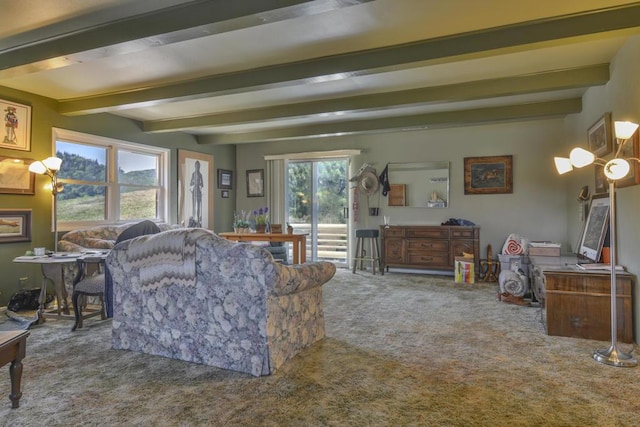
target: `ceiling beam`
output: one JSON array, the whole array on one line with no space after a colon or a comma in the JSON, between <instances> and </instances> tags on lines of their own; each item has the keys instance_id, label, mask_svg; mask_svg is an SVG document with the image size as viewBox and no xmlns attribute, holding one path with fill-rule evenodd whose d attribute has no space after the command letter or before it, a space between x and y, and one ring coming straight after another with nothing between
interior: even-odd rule
<instances>
[{"instance_id":1,"label":"ceiling beam","mask_svg":"<svg viewBox=\"0 0 640 427\"><path fill-rule=\"evenodd\" d=\"M379 48L230 73L170 84L60 101L59 112L63 114L74 115L113 111L174 101L196 99L219 95L237 93L315 81L328 78L346 78L356 75L362 75L418 66L426 63L459 60L461 56L487 56L498 49L524 50L533 43L553 42L558 44L558 40L591 35L603 32L640 28L640 2L630 5L517 24L383 48Z\"/></svg>"},{"instance_id":2,"label":"ceiling beam","mask_svg":"<svg viewBox=\"0 0 640 427\"><path fill-rule=\"evenodd\" d=\"M6 77L31 72L54 69L77 63L133 52L183 41L294 18L316 14L371 1L373 0L313 0L198 0L148 12L63 34L43 36L35 41L26 42L0 51L0 77Z\"/></svg>"},{"instance_id":3,"label":"ceiling beam","mask_svg":"<svg viewBox=\"0 0 640 427\"><path fill-rule=\"evenodd\" d=\"M559 70L526 75L491 79L432 87L341 98L245 110L192 117L143 122L143 131L151 133L181 131L188 129L207 128L218 126L227 126L328 113L366 111L417 104L467 101L491 97L507 96L603 85L609 81L609 64L598 65L566 70Z\"/></svg>"},{"instance_id":4,"label":"ceiling beam","mask_svg":"<svg viewBox=\"0 0 640 427\"><path fill-rule=\"evenodd\" d=\"M316 124L253 132L199 136L197 141L201 144L236 144L316 137L336 136L348 134L385 132L402 130L429 129L502 121L552 117L578 113L582 110L582 104L581 97L563 100L515 105L509 105L494 107L432 113L395 117L355 120L347 120L339 122Z\"/></svg>"}]
</instances>

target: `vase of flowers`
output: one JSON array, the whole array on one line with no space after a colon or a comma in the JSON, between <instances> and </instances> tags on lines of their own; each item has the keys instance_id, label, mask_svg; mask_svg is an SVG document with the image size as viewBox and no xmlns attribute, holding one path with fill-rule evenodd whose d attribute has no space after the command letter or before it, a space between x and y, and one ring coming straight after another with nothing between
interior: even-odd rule
<instances>
[{"instance_id":1,"label":"vase of flowers","mask_svg":"<svg viewBox=\"0 0 640 427\"><path fill-rule=\"evenodd\" d=\"M267 225L269 214L269 207L264 207L253 211L253 215L256 225L256 233L265 233Z\"/></svg>"},{"instance_id":2,"label":"vase of flowers","mask_svg":"<svg viewBox=\"0 0 640 427\"><path fill-rule=\"evenodd\" d=\"M250 219L250 213L243 210L239 212L234 212L234 220L233 225L235 233L248 233L251 224Z\"/></svg>"}]
</instances>

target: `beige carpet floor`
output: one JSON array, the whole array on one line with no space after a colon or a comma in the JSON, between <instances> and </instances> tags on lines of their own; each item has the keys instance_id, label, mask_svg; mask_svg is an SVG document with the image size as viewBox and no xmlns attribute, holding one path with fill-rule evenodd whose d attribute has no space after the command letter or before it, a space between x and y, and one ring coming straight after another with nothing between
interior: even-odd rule
<instances>
[{"instance_id":1,"label":"beige carpet floor","mask_svg":"<svg viewBox=\"0 0 640 427\"><path fill-rule=\"evenodd\" d=\"M607 342L547 336L541 323L539 308L505 304L496 299L497 284L455 285L450 277L395 273L383 276L339 270L335 278L324 286L327 338L301 353L270 377L255 378L244 374L164 358L110 349L110 321L88 320L85 328L72 334L70 321L52 320L31 329L23 378L23 396L20 409L10 410L8 370L0 382L0 426L438 426L640 426L640 368L616 368L596 363L591 357L593 349L609 346ZM624 344L620 347L628 351L632 346Z\"/></svg>"}]
</instances>

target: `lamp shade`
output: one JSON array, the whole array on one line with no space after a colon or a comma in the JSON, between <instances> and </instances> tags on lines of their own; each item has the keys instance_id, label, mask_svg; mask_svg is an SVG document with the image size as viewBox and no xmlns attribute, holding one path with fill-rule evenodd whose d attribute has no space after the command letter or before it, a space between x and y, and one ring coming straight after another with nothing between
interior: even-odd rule
<instances>
[{"instance_id":1,"label":"lamp shade","mask_svg":"<svg viewBox=\"0 0 640 427\"><path fill-rule=\"evenodd\" d=\"M630 170L630 166L628 162L624 159L617 158L611 160L605 164L604 169L604 173L606 177L612 180L617 180L622 178L626 176Z\"/></svg>"},{"instance_id":2,"label":"lamp shade","mask_svg":"<svg viewBox=\"0 0 640 427\"><path fill-rule=\"evenodd\" d=\"M615 134L616 138L625 140L630 139L639 126L638 124L627 121L614 121Z\"/></svg>"},{"instance_id":3,"label":"lamp shade","mask_svg":"<svg viewBox=\"0 0 640 427\"><path fill-rule=\"evenodd\" d=\"M554 157L554 160L557 172L561 175L568 172L572 170L573 168L571 161L569 158L561 157Z\"/></svg>"},{"instance_id":4,"label":"lamp shade","mask_svg":"<svg viewBox=\"0 0 640 427\"><path fill-rule=\"evenodd\" d=\"M575 147L577 148L572 149L570 153L570 159L571 163L574 167L579 168L592 164L595 160L595 155L592 153L580 147Z\"/></svg>"},{"instance_id":5,"label":"lamp shade","mask_svg":"<svg viewBox=\"0 0 640 427\"><path fill-rule=\"evenodd\" d=\"M29 167L29 171L38 174L42 174L46 173L47 169L47 168L43 163L42 161L36 161L32 163L31 163Z\"/></svg>"},{"instance_id":6,"label":"lamp shade","mask_svg":"<svg viewBox=\"0 0 640 427\"><path fill-rule=\"evenodd\" d=\"M60 170L62 159L55 157L51 157L44 159L42 162L48 169L52 171L56 171Z\"/></svg>"}]
</instances>

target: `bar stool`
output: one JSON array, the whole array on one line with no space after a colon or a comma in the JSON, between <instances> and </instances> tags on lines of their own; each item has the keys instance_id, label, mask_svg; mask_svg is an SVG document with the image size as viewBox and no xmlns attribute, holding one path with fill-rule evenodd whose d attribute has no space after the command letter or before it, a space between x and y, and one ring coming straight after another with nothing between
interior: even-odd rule
<instances>
[{"instance_id":1,"label":"bar stool","mask_svg":"<svg viewBox=\"0 0 640 427\"><path fill-rule=\"evenodd\" d=\"M373 275L376 275L376 262L380 270L381 274L384 275L384 271L380 267L379 246L378 241L379 231L376 229L359 229L355 231L356 241L355 257L353 259L353 273L355 274L358 262L360 270L363 270L363 262L367 261L371 262ZM366 257L366 252L364 248L365 239L369 239L370 249L370 255Z\"/></svg>"}]
</instances>

